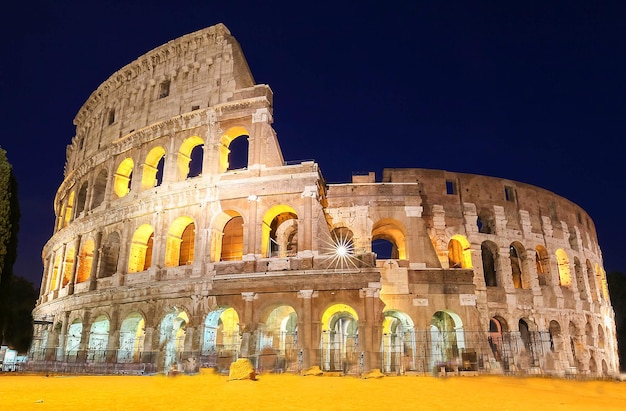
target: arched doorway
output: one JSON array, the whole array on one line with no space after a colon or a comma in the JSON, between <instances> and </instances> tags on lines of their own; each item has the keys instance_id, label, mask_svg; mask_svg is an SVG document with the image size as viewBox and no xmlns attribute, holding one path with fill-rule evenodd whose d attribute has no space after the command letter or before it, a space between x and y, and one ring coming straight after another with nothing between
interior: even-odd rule
<instances>
[{"instance_id":1,"label":"arched doorway","mask_svg":"<svg viewBox=\"0 0 626 411\"><path fill-rule=\"evenodd\" d=\"M140 314L135 312L130 314L123 320L120 328L119 347L117 358L117 362L122 363L140 362L140 356L144 346L145 324L144 317Z\"/></svg>"},{"instance_id":2,"label":"arched doorway","mask_svg":"<svg viewBox=\"0 0 626 411\"><path fill-rule=\"evenodd\" d=\"M205 319L201 361L206 366L216 366L220 369L227 369L231 362L235 361L238 357L240 344L239 327L239 318L237 313L233 308L227 307L222 307L210 312Z\"/></svg>"},{"instance_id":3,"label":"arched doorway","mask_svg":"<svg viewBox=\"0 0 626 411\"><path fill-rule=\"evenodd\" d=\"M432 316L430 329L431 343L431 369L439 370L442 367L448 367L451 365L458 365L460 361L461 355L465 347L463 324L461 319L455 312L444 310L446 311L438 311Z\"/></svg>"},{"instance_id":4,"label":"arched doorway","mask_svg":"<svg viewBox=\"0 0 626 411\"><path fill-rule=\"evenodd\" d=\"M321 368L326 371L333 371L350 372L358 363L358 316L353 308L344 304L335 304L327 309L322 317L321 350Z\"/></svg>"},{"instance_id":5,"label":"arched doorway","mask_svg":"<svg viewBox=\"0 0 626 411\"><path fill-rule=\"evenodd\" d=\"M68 329L67 334L67 338L65 350L66 358L67 361L70 362L76 361L79 351L83 326L81 320L77 318L71 324Z\"/></svg>"},{"instance_id":6,"label":"arched doorway","mask_svg":"<svg viewBox=\"0 0 626 411\"><path fill-rule=\"evenodd\" d=\"M393 310L389 310L384 312L382 347L382 368L384 373L395 373L399 374L417 369L416 354L416 339L414 325L413 321L407 314L400 311Z\"/></svg>"},{"instance_id":7,"label":"arched doorway","mask_svg":"<svg viewBox=\"0 0 626 411\"><path fill-rule=\"evenodd\" d=\"M89 337L87 361L100 363L106 361L106 354L108 346L109 330L109 319L104 315L99 315L91 325Z\"/></svg>"},{"instance_id":8,"label":"arched doorway","mask_svg":"<svg viewBox=\"0 0 626 411\"><path fill-rule=\"evenodd\" d=\"M283 305L275 308L270 312L264 324L259 326L258 331L258 339L259 355L258 368L268 370L272 369L283 370L291 368L296 369L298 356L297 349L297 315L293 307L287 305Z\"/></svg>"}]
</instances>

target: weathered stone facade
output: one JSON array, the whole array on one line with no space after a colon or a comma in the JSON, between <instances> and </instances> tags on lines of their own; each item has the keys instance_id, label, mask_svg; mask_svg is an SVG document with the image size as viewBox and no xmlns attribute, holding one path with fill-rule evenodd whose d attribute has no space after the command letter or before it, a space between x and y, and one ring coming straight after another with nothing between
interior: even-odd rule
<instances>
[{"instance_id":1,"label":"weathered stone facade","mask_svg":"<svg viewBox=\"0 0 626 411\"><path fill-rule=\"evenodd\" d=\"M75 117L76 134L67 150L65 176L54 201L57 218L54 233L43 249L44 270L40 297L35 309L36 327L30 365L88 372L195 370L200 366L224 368L238 357L250 358L259 370L299 370L312 366L351 374L377 368L386 373L427 373L444 369L455 372L576 374L594 376L617 374L619 367L614 321L595 226L585 211L568 200L540 188L500 178L423 169L385 169L379 183L372 174L354 176L349 184L326 184L317 162L285 163L272 124L272 92L269 86L255 84L240 47L222 24L181 37L151 51L116 72L94 91ZM383 241L391 248L390 256L374 252L372 244ZM241 165L234 164L238 153L247 158Z\"/></svg>"}]
</instances>

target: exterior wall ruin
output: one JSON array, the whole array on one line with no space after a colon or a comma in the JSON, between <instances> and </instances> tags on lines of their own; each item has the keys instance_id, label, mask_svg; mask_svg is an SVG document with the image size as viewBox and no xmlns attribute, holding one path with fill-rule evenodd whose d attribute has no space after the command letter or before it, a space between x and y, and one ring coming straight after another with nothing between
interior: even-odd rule
<instances>
[{"instance_id":1,"label":"exterior wall ruin","mask_svg":"<svg viewBox=\"0 0 626 411\"><path fill-rule=\"evenodd\" d=\"M284 161L273 127L272 90L266 85L255 84L240 47L222 24L181 37L151 51L113 74L89 98L75 118L76 134L67 150L65 175L54 200L56 216L54 233L41 252L44 264L40 296L34 311L36 326L29 366L84 372L168 372L174 368L193 372L203 365L223 369L238 357L249 357L259 370L298 371L315 365L330 372L357 373L377 368L386 373L462 372L607 376L619 373L614 317L595 228L586 212L568 200L538 187L500 178L425 169L385 169L379 182L372 173L353 176L351 183L327 184L317 163L308 161L293 164ZM373 244L382 240L392 251L384 256Z\"/></svg>"}]
</instances>

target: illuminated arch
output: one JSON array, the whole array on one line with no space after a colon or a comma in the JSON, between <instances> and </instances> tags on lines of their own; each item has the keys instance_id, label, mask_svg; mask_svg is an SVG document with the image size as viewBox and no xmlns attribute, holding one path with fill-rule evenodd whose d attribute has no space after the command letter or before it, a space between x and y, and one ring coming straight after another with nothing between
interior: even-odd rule
<instances>
[{"instance_id":1,"label":"illuminated arch","mask_svg":"<svg viewBox=\"0 0 626 411\"><path fill-rule=\"evenodd\" d=\"M152 148L146 157L145 163L143 164L142 185L142 190L149 189L160 185L164 168L165 149L160 146Z\"/></svg>"},{"instance_id":2,"label":"illuminated arch","mask_svg":"<svg viewBox=\"0 0 626 411\"><path fill-rule=\"evenodd\" d=\"M68 328L66 344L65 349L65 354L67 358L77 357L81 342L83 325L81 319L77 318L72 321Z\"/></svg>"},{"instance_id":3,"label":"illuminated arch","mask_svg":"<svg viewBox=\"0 0 626 411\"><path fill-rule=\"evenodd\" d=\"M69 196L64 210L63 223L63 227L67 226L71 220L72 216L72 209L73 211L75 193L76 192L72 191Z\"/></svg>"},{"instance_id":4,"label":"illuminated arch","mask_svg":"<svg viewBox=\"0 0 626 411\"><path fill-rule=\"evenodd\" d=\"M448 363L449 361L460 358L465 347L464 336L463 323L459 315L452 311L448 310L441 310L434 313L431 318L430 325L431 348L430 357L431 369L440 364Z\"/></svg>"},{"instance_id":5,"label":"illuminated arch","mask_svg":"<svg viewBox=\"0 0 626 411\"><path fill-rule=\"evenodd\" d=\"M165 266L168 267L187 265L193 263L194 254L195 232L195 224L193 219L187 216L183 216L175 219L170 226L166 241Z\"/></svg>"},{"instance_id":6,"label":"illuminated arch","mask_svg":"<svg viewBox=\"0 0 626 411\"><path fill-rule=\"evenodd\" d=\"M72 275L73 268L75 261L75 247L69 247L66 249L63 270L62 288L66 286L70 283Z\"/></svg>"},{"instance_id":7,"label":"illuminated arch","mask_svg":"<svg viewBox=\"0 0 626 411\"><path fill-rule=\"evenodd\" d=\"M351 307L345 304L335 304L326 309L322 317L321 356L321 366L323 370L342 371L355 365L358 361L358 316L355 310Z\"/></svg>"},{"instance_id":8,"label":"illuminated arch","mask_svg":"<svg viewBox=\"0 0 626 411\"><path fill-rule=\"evenodd\" d=\"M395 310L386 310L384 313L384 318L382 326L382 357L383 371L387 373L394 372L398 373L403 370L408 371L416 370L417 366L417 348L415 330L414 324L410 316L401 311Z\"/></svg>"},{"instance_id":9,"label":"illuminated arch","mask_svg":"<svg viewBox=\"0 0 626 411\"><path fill-rule=\"evenodd\" d=\"M244 222L242 216L234 212L230 211L223 214L229 217L228 221L223 226L221 242L220 256L219 261L226 261L241 260L243 256L243 226Z\"/></svg>"},{"instance_id":10,"label":"illuminated arch","mask_svg":"<svg viewBox=\"0 0 626 411\"><path fill-rule=\"evenodd\" d=\"M536 269L538 280L539 285L547 285L547 279L550 272L549 265L549 255L546 248L542 245L537 245L535 249L536 253L535 255Z\"/></svg>"},{"instance_id":11,"label":"illuminated arch","mask_svg":"<svg viewBox=\"0 0 626 411\"><path fill-rule=\"evenodd\" d=\"M202 174L202 169L204 140L198 136L193 136L184 140L178 152L177 161L180 176L183 179L197 176ZM195 158L197 152L199 158ZM195 150L197 146L199 149Z\"/></svg>"},{"instance_id":12,"label":"illuminated arch","mask_svg":"<svg viewBox=\"0 0 626 411\"><path fill-rule=\"evenodd\" d=\"M274 206L267 211L263 219L261 249L262 255L267 256L277 255L285 250L281 249L276 237L277 231L282 224L291 219L297 219L297 212L290 206L282 204Z\"/></svg>"},{"instance_id":13,"label":"illuminated arch","mask_svg":"<svg viewBox=\"0 0 626 411\"><path fill-rule=\"evenodd\" d=\"M597 262L595 268L597 282L597 286L600 295L603 300L608 300L608 285L605 272Z\"/></svg>"},{"instance_id":14,"label":"illuminated arch","mask_svg":"<svg viewBox=\"0 0 626 411\"><path fill-rule=\"evenodd\" d=\"M229 128L221 137L220 142L221 144L219 148L219 165L218 172L222 173L229 170L229 155L231 154L231 150L229 148L233 140L237 138L250 135L247 129L243 127L237 126Z\"/></svg>"},{"instance_id":15,"label":"illuminated arch","mask_svg":"<svg viewBox=\"0 0 626 411\"><path fill-rule=\"evenodd\" d=\"M281 305L271 310L265 318L264 323L260 330L260 335L259 348L262 353L276 353L284 357L287 362L295 362L297 359L296 347L297 337L297 322L298 318L296 312L292 306L286 305Z\"/></svg>"},{"instance_id":16,"label":"illuminated arch","mask_svg":"<svg viewBox=\"0 0 626 411\"><path fill-rule=\"evenodd\" d=\"M159 331L159 346L163 347L164 355L164 364L159 364L166 373L170 371L173 365L178 363L179 358L179 354L183 352L185 345L186 329L189 322L189 316L185 311L175 307L174 309L165 315L160 324ZM183 367L177 367L179 370Z\"/></svg>"},{"instance_id":17,"label":"illuminated arch","mask_svg":"<svg viewBox=\"0 0 626 411\"><path fill-rule=\"evenodd\" d=\"M56 254L53 267L52 276L49 289L51 291L55 290L57 287L57 282L59 274L59 271L61 267L61 260L62 256L60 252L57 251Z\"/></svg>"},{"instance_id":18,"label":"illuminated arch","mask_svg":"<svg viewBox=\"0 0 626 411\"><path fill-rule=\"evenodd\" d=\"M126 196L130 191L132 179L132 175L134 166L134 162L131 158L127 158L122 161L118 167L114 176L114 185L113 190L116 195L120 198Z\"/></svg>"},{"instance_id":19,"label":"illuminated arch","mask_svg":"<svg viewBox=\"0 0 626 411\"><path fill-rule=\"evenodd\" d=\"M119 336L119 346L117 358L117 362L124 363L139 362L140 358L140 354L143 350L145 333L145 319L139 312L134 312L126 316L121 325Z\"/></svg>"},{"instance_id":20,"label":"illuminated arch","mask_svg":"<svg viewBox=\"0 0 626 411\"><path fill-rule=\"evenodd\" d=\"M110 329L110 323L108 318L104 315L100 315L93 322L90 329L88 345L88 361L97 362L105 362Z\"/></svg>"},{"instance_id":21,"label":"illuminated arch","mask_svg":"<svg viewBox=\"0 0 626 411\"><path fill-rule=\"evenodd\" d=\"M510 244L509 249L509 260L511 268L512 278L513 284L515 288L519 289L528 288L529 285L527 280L523 260L524 262L525 256L525 250L522 244L516 241Z\"/></svg>"},{"instance_id":22,"label":"illuminated arch","mask_svg":"<svg viewBox=\"0 0 626 411\"><path fill-rule=\"evenodd\" d=\"M81 248L79 258L79 263L77 272L76 283L80 283L84 282L88 280L91 272L93 259L94 247L94 242L92 239L88 239Z\"/></svg>"},{"instance_id":23,"label":"illuminated arch","mask_svg":"<svg viewBox=\"0 0 626 411\"><path fill-rule=\"evenodd\" d=\"M557 261L559 277L559 285L566 287L570 287L572 282L571 277L571 272L567 255L563 249L557 249L555 253Z\"/></svg>"},{"instance_id":24,"label":"illuminated arch","mask_svg":"<svg viewBox=\"0 0 626 411\"><path fill-rule=\"evenodd\" d=\"M465 236L456 234L452 236L448 244L448 252L449 268L458 268L471 269L472 265L470 244Z\"/></svg>"},{"instance_id":25,"label":"illuminated arch","mask_svg":"<svg viewBox=\"0 0 626 411\"><path fill-rule=\"evenodd\" d=\"M86 201L87 199L87 193L88 187L86 182L83 182L80 187L78 193L76 201L75 214L74 218L80 217L80 214L85 211L86 211L87 207Z\"/></svg>"},{"instance_id":26,"label":"illuminated arch","mask_svg":"<svg viewBox=\"0 0 626 411\"><path fill-rule=\"evenodd\" d=\"M231 307L222 307L210 312L205 319L205 327L202 348L202 355L221 354L226 356L230 355L235 356L239 349L239 344L240 340L239 333L239 317L236 311Z\"/></svg>"},{"instance_id":27,"label":"illuminated arch","mask_svg":"<svg viewBox=\"0 0 626 411\"><path fill-rule=\"evenodd\" d=\"M130 251L128 266L128 273L132 273L144 271L151 267L152 260L152 251L154 234L154 230L150 224L142 224L135 232L133 236Z\"/></svg>"},{"instance_id":28,"label":"illuminated arch","mask_svg":"<svg viewBox=\"0 0 626 411\"><path fill-rule=\"evenodd\" d=\"M378 239L383 239L388 241L393 245L391 258L395 258L403 260L408 259L405 240L405 231L403 226L399 221L388 218L383 218L375 223L372 229L372 242Z\"/></svg>"}]
</instances>

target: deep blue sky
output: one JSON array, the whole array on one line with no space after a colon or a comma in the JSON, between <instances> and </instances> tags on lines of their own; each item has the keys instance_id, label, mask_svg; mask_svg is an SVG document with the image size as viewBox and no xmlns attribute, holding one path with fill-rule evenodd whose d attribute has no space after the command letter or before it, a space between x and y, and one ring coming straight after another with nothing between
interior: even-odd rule
<instances>
[{"instance_id":1,"label":"deep blue sky","mask_svg":"<svg viewBox=\"0 0 626 411\"><path fill-rule=\"evenodd\" d=\"M41 249L53 231L53 197L63 177L65 148L75 133L73 118L90 93L118 69L157 46L185 34L222 21L238 39L257 83L269 84L274 92L274 125L286 160L316 159L329 182L350 181L352 172L375 171L379 177L384 167L431 168L503 177L543 187L580 204L594 218L607 271L626 271L620 259L626 215L622 202L625 190L626 74L626 1L516 1L467 2L417 1L284 2L264 1L53 1L33 0L3 7L1 33L4 40L0 62L0 145L7 151L19 183L22 214L17 263L13 271L39 285L42 272Z\"/></svg>"}]
</instances>

